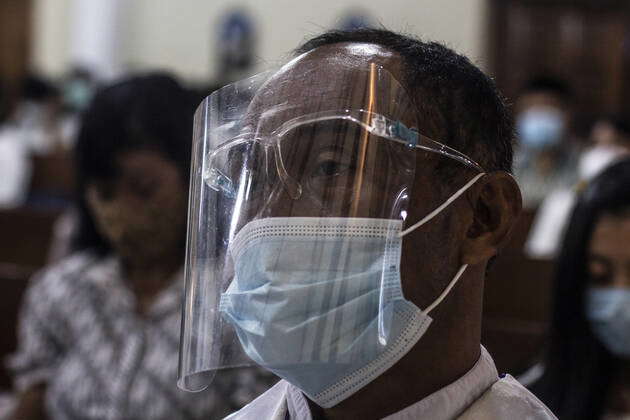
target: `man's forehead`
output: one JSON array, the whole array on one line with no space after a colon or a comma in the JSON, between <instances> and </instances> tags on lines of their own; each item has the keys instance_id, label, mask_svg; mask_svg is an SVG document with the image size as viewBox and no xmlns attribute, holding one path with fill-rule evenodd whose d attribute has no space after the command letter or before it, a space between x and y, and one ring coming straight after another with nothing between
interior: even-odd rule
<instances>
[{"instance_id":1,"label":"man's forehead","mask_svg":"<svg viewBox=\"0 0 630 420\"><path fill-rule=\"evenodd\" d=\"M398 71L402 61L400 56L396 53L380 45L371 43L362 43L346 42L327 45L319 47L300 55L286 65L285 67L290 67L302 65L307 65L312 62L324 64L332 68L347 67L360 67L364 66L368 63L374 62L386 68L393 73Z\"/></svg>"},{"instance_id":2,"label":"man's forehead","mask_svg":"<svg viewBox=\"0 0 630 420\"><path fill-rule=\"evenodd\" d=\"M296 88L299 88L298 83L307 83L312 87L322 88L329 87L344 94L354 77L360 79L369 69L371 63L381 66L399 80L400 65L402 61L398 55L379 45L364 43L339 43L320 47L300 55L281 68L272 79L281 80L285 83L296 82Z\"/></svg>"},{"instance_id":3,"label":"man's forehead","mask_svg":"<svg viewBox=\"0 0 630 420\"><path fill-rule=\"evenodd\" d=\"M253 101L250 111L259 111L264 112L274 108L283 109L287 107L307 108L320 106L326 109L352 107L361 107L365 104L368 87L373 76L370 72L374 65L379 68L379 77L385 77L397 85L402 77L402 59L398 54L379 45L366 43L339 43L320 47L300 55L282 67L263 85Z\"/></svg>"}]
</instances>

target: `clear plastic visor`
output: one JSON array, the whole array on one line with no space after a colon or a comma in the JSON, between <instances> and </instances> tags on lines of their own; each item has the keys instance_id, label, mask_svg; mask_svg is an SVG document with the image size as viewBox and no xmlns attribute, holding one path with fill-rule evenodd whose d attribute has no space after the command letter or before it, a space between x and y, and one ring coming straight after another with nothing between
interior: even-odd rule
<instances>
[{"instance_id":1,"label":"clear plastic visor","mask_svg":"<svg viewBox=\"0 0 630 420\"><path fill-rule=\"evenodd\" d=\"M353 323L380 318L386 293L366 293L384 287L385 267L374 267L376 286L352 285L356 299L371 300L372 305L341 305L334 285L316 296L308 293L314 282L326 283L326 272L332 277L352 278L360 267L370 266L365 253L357 252L352 243L343 239L357 233L366 236L367 247L380 248L383 254L396 242L406 215L415 174L417 147L450 157L479 170L478 166L464 155L417 133L413 103L401 85L384 69L373 64L362 70L340 64L323 89L314 72L298 68L299 64L264 74L216 91L202 103L196 114L190 194L186 267L186 292L181 339L179 387L193 391L204 389L220 370L259 364L271 370L297 364L317 367L319 362L353 363L357 360L344 360L344 352L356 339L346 333L357 329ZM259 259L264 267L253 267L260 271L282 269L293 282L290 293L279 294L271 281L244 279L243 266ZM304 307L314 313L336 310L333 322L305 327ZM276 327L302 335L288 338L302 348L283 351L283 342L269 332ZM374 346L385 345L388 336L387 325L380 320L379 334L369 339ZM368 218L383 221L370 231L356 228L356 220ZM315 338L327 336L326 351L313 351ZM269 315L290 299L292 304L269 324ZM318 266L318 278L303 274L306 266ZM296 242L294 231L304 231L306 245ZM273 349L263 358L256 354L255 348ZM375 314L357 313L367 307L376 308ZM288 324L302 318L300 328ZM255 247L266 240L264 252ZM273 235L273 229L291 234ZM353 257L335 258L347 254Z\"/></svg>"}]
</instances>

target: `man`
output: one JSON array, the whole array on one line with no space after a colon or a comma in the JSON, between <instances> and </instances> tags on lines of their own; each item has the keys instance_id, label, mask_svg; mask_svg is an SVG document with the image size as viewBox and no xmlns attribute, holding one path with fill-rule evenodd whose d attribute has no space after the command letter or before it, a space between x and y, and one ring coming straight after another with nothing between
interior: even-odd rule
<instances>
[{"instance_id":1,"label":"man","mask_svg":"<svg viewBox=\"0 0 630 420\"><path fill-rule=\"evenodd\" d=\"M311 40L298 49L296 58L277 71L215 92L199 110L189 227L188 279L179 382L185 389L200 389L209 382L204 375L255 362L285 379L230 418L240 419L348 419L555 418L542 403L509 376L499 379L492 359L480 344L483 281L488 262L506 240L521 207L520 190L510 175L512 128L505 106L491 81L463 57L437 43L425 43L384 30L332 31Z\"/></svg>"},{"instance_id":2,"label":"man","mask_svg":"<svg viewBox=\"0 0 630 420\"><path fill-rule=\"evenodd\" d=\"M524 209L536 212L524 249L525 254L530 258L551 260L556 257L566 222L575 201L574 190L579 181L578 164L579 159L577 147L571 141L569 129L572 117L571 100L573 96L569 87L563 80L547 76L538 76L528 81L521 90L515 105L518 146L515 152L514 173L522 192Z\"/></svg>"},{"instance_id":3,"label":"man","mask_svg":"<svg viewBox=\"0 0 630 420\"><path fill-rule=\"evenodd\" d=\"M552 77L541 76L532 79L524 86L516 102L515 111L517 116L516 121L518 140L518 147L515 156L514 172L522 189L524 208L536 209L553 190L571 188L577 181L576 166L574 162L577 157L569 138L569 128L571 121L570 103L572 95L567 83Z\"/></svg>"}]
</instances>

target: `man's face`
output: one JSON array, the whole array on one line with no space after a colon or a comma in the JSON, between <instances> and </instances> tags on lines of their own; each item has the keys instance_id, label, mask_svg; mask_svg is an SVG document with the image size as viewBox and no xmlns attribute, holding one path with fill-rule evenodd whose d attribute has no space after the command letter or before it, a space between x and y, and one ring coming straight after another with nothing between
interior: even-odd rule
<instances>
[{"instance_id":1,"label":"man's face","mask_svg":"<svg viewBox=\"0 0 630 420\"><path fill-rule=\"evenodd\" d=\"M344 120L302 125L283 134L269 170L280 178L261 198L264 202L255 203L257 217L348 217L400 219L408 226L420 220L443 202L449 181L436 176L435 167L445 158L372 135L355 124ZM375 112L392 115L407 127L420 128L416 109L410 97L402 107L384 94L370 97L370 93L376 91L365 84L365 75L371 63L383 67L398 81L403 80L401 58L385 49L369 44L336 44L317 49L299 57L284 67L263 86L250 107L250 115L260 115L265 111L269 117L256 121L258 133L272 132L287 121L327 109L371 109ZM463 234L454 214L462 203L448 209L433 221L403 238L402 267L403 290L407 298L424 309L439 295L460 265L457 238ZM462 185L453 185L452 194Z\"/></svg>"}]
</instances>

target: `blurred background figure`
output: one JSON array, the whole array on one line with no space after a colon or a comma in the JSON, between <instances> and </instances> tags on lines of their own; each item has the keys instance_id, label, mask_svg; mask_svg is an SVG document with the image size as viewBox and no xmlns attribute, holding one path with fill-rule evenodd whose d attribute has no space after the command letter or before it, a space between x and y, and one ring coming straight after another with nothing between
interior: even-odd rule
<instances>
[{"instance_id":1,"label":"blurred background figure","mask_svg":"<svg viewBox=\"0 0 630 420\"><path fill-rule=\"evenodd\" d=\"M571 92L565 81L548 76L539 76L526 83L515 104L517 140L514 169L516 177L522 190L523 200L525 208L536 208L553 191L570 189L576 181L576 160L570 137L571 114L570 109Z\"/></svg>"},{"instance_id":2,"label":"blurred background figure","mask_svg":"<svg viewBox=\"0 0 630 420\"><path fill-rule=\"evenodd\" d=\"M340 30L352 30L366 28L373 28L377 27L373 19L367 11L357 8L347 11L345 14L340 20L339 25Z\"/></svg>"},{"instance_id":3,"label":"blurred background figure","mask_svg":"<svg viewBox=\"0 0 630 420\"><path fill-rule=\"evenodd\" d=\"M525 211L531 211L534 217L531 231L525 245L525 253L532 258L551 259L555 256L557 245L562 234L564 225L574 201L573 189L578 182L578 148L573 138L572 127L572 92L566 82L559 78L547 76L539 76L531 79L524 85L515 104L517 144L515 155L514 173L521 187Z\"/></svg>"},{"instance_id":4,"label":"blurred background figure","mask_svg":"<svg viewBox=\"0 0 630 420\"><path fill-rule=\"evenodd\" d=\"M76 66L70 70L70 71L61 82L61 87L62 101L65 108L71 113L78 113L84 111L89 104L98 85L96 78L87 68Z\"/></svg>"},{"instance_id":5,"label":"blurred background figure","mask_svg":"<svg viewBox=\"0 0 630 420\"><path fill-rule=\"evenodd\" d=\"M3 181L0 187L0 207L9 208L16 207L24 203L27 197L32 174L31 155L44 155L60 147L71 136L66 136L59 129L59 118L61 111L61 105L58 91L50 82L35 76L27 76L22 82L18 101L0 126L0 177Z\"/></svg>"},{"instance_id":6,"label":"blurred background figure","mask_svg":"<svg viewBox=\"0 0 630 420\"><path fill-rule=\"evenodd\" d=\"M20 99L5 124L14 126L22 143L36 154L45 154L55 147L59 147L63 140L60 135L57 124L61 109L61 99L58 89L50 82L40 77L30 75L23 79Z\"/></svg>"},{"instance_id":7,"label":"blurred background figure","mask_svg":"<svg viewBox=\"0 0 630 420\"><path fill-rule=\"evenodd\" d=\"M589 183L580 195L570 220L557 263L549 352L536 370L543 375L533 387L538 396L562 419L628 419L630 415L630 249L630 160L624 160L609 167Z\"/></svg>"},{"instance_id":8,"label":"blurred background figure","mask_svg":"<svg viewBox=\"0 0 630 420\"><path fill-rule=\"evenodd\" d=\"M598 118L593 125L590 135L590 143L580 157L579 166L579 176L581 181L588 181L597 175L603 170L616 161L630 155L630 122L623 115L609 115Z\"/></svg>"},{"instance_id":9,"label":"blurred background figure","mask_svg":"<svg viewBox=\"0 0 630 420\"><path fill-rule=\"evenodd\" d=\"M575 204L576 194L585 184L613 163L630 155L630 127L625 119L619 115L608 115L596 119L591 128L589 137L576 160L577 164L574 184L557 188L547 193L536 214L524 251L531 257L545 259L552 259L556 257L559 251L560 245L572 208Z\"/></svg>"},{"instance_id":10,"label":"blurred background figure","mask_svg":"<svg viewBox=\"0 0 630 420\"><path fill-rule=\"evenodd\" d=\"M77 226L73 240L73 254L37 274L26 293L20 314L18 350L9 361L17 394L12 418L21 420L43 418L88 419L92 418L193 419L220 418L252 399L272 383L272 376L252 370L239 372L207 391L193 394L180 391L176 385L180 320L183 285L183 264L193 107L193 97L172 78L161 73L124 80L99 91L83 117L76 148L78 192Z\"/></svg>"},{"instance_id":11,"label":"blurred background figure","mask_svg":"<svg viewBox=\"0 0 630 420\"><path fill-rule=\"evenodd\" d=\"M219 64L218 79L215 83L220 87L229 83L251 75L251 71L256 57L256 48L257 34L254 22L250 15L246 9L236 9L230 11L220 18L218 28L219 33L216 39L216 47L217 55L216 60Z\"/></svg>"}]
</instances>

